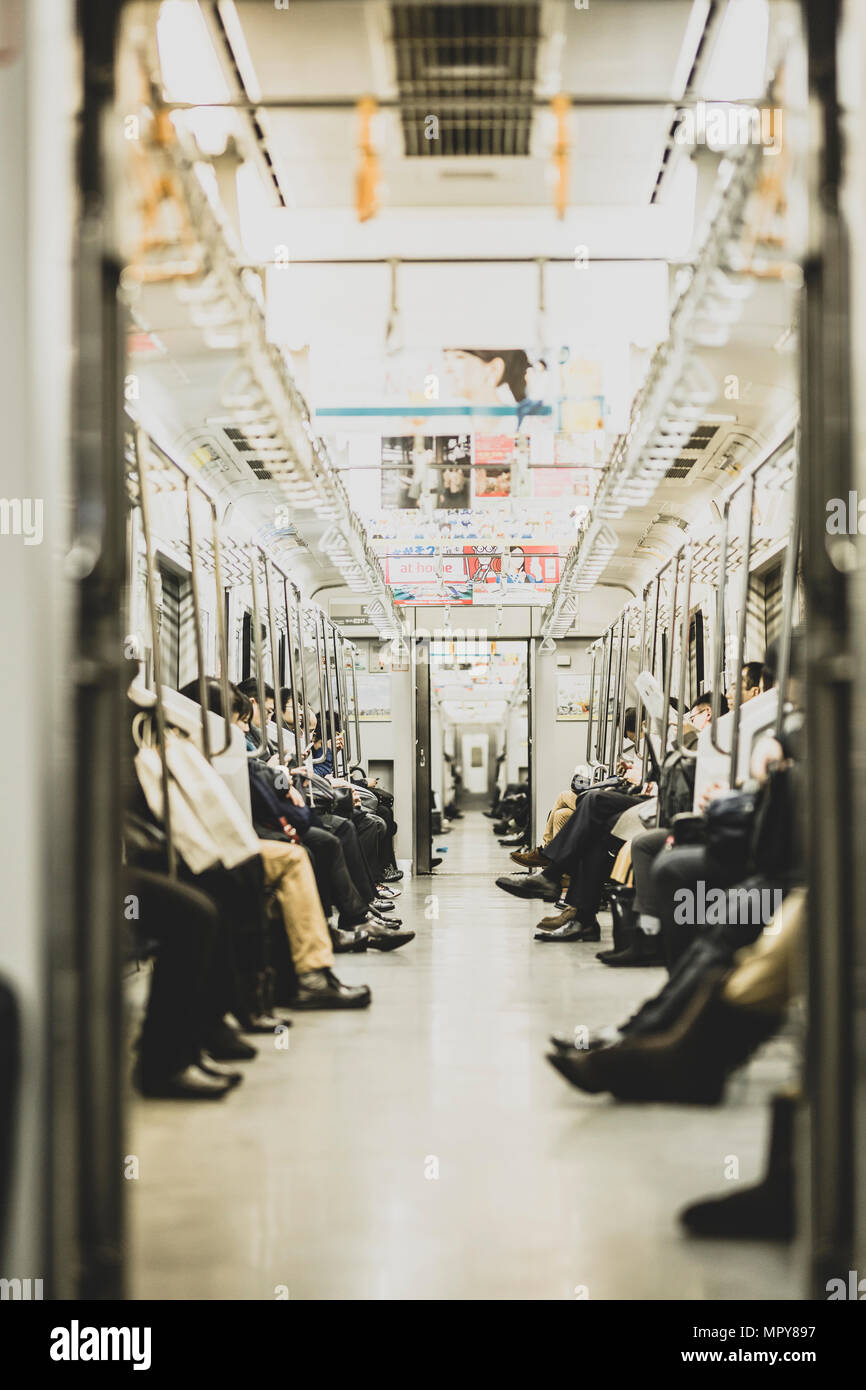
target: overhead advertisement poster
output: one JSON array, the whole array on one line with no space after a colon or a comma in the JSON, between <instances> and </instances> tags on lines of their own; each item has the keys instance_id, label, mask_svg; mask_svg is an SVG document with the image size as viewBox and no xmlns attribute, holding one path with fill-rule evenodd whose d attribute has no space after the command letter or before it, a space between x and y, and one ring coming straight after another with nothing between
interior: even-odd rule
<instances>
[{"instance_id":1,"label":"overhead advertisement poster","mask_svg":"<svg viewBox=\"0 0 866 1390\"><path fill-rule=\"evenodd\" d=\"M589 677L585 674L579 674L558 672L557 677L557 700L555 717L557 721L575 721L588 719Z\"/></svg>"},{"instance_id":2,"label":"overhead advertisement poster","mask_svg":"<svg viewBox=\"0 0 866 1390\"><path fill-rule=\"evenodd\" d=\"M458 348L402 350L381 361L381 398L371 403L368 386L377 364L368 364L367 387L363 401L346 391L346 374L337 375L338 362L318 371L316 422L321 434L335 433L349 442L348 472L353 472L351 439L378 435L381 445L379 505L384 508L436 512L500 503L510 497L575 497L590 500L594 479L604 459L606 409L600 364L564 346L546 354L515 348ZM371 477L369 494L372 503L375 484ZM358 467L371 468L368 460Z\"/></svg>"},{"instance_id":3,"label":"overhead advertisement poster","mask_svg":"<svg viewBox=\"0 0 866 1390\"><path fill-rule=\"evenodd\" d=\"M385 580L393 586L395 601L399 603L466 604L473 602L473 593L476 587L530 585L549 590L559 581L560 553L557 545L510 545L504 548L474 544L444 548L440 551L435 547L411 547L404 551L389 552L383 559Z\"/></svg>"}]
</instances>

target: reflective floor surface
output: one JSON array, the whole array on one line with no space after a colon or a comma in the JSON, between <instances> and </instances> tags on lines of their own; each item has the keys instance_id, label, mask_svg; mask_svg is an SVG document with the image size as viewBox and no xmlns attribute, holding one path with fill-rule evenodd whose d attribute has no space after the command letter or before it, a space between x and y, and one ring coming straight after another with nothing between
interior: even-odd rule
<instances>
[{"instance_id":1,"label":"reflective floor surface","mask_svg":"<svg viewBox=\"0 0 866 1390\"><path fill-rule=\"evenodd\" d=\"M628 1106L573 1091L543 1060L550 1030L619 1021L664 980L662 970L609 971L595 961L596 946L535 943L531 936L541 905L508 897L492 881L510 863L483 816L472 811L447 835L449 872L403 883L402 917L417 930L417 940L396 954L337 957L337 972L348 982L367 981L374 991L374 1007L362 1014L297 1016L286 1052L265 1038L240 1090L216 1105L135 1101L128 1146L139 1161L139 1178L130 1181L131 1297L174 1299L765 1299L798 1297L797 1252L757 1243L693 1242L678 1230L676 1210L698 1196L729 1190L733 1159L745 1184L762 1169L769 1093L788 1074L785 1042L771 1044L732 1082L726 1104L716 1109Z\"/></svg>"}]
</instances>

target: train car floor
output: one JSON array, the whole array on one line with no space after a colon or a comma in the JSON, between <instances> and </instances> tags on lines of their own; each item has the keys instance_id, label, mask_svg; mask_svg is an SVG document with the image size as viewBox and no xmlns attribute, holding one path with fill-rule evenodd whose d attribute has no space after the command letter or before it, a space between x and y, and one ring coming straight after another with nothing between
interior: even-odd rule
<instances>
[{"instance_id":1,"label":"train car floor","mask_svg":"<svg viewBox=\"0 0 866 1390\"><path fill-rule=\"evenodd\" d=\"M348 982L369 982L375 1002L367 1013L296 1015L286 1051L264 1036L243 1085L217 1105L135 1101L127 1150L139 1160L130 1188L131 1297L164 1299L431 1300L514 1299L765 1299L798 1297L797 1262L790 1249L758 1243L696 1242L680 1232L676 1211L690 1200L754 1181L762 1169L768 1121L767 1098L790 1066L784 1045L767 1048L731 1084L726 1102L716 1109L625 1105L575 1092L543 1060L549 1032L582 1023L592 1027L620 1020L664 980L661 970L610 971L596 962L594 945L535 943L532 932L542 905L508 897L492 881L511 864L486 819L474 809L456 823L448 840L448 872L404 882L399 914L418 932L415 941L397 953L337 957L337 972Z\"/></svg>"}]
</instances>

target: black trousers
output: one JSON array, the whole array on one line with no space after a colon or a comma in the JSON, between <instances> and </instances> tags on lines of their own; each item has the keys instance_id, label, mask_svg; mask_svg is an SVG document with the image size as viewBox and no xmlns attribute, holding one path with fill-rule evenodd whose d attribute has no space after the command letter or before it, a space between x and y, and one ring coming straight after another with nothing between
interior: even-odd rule
<instances>
[{"instance_id":1,"label":"black trousers","mask_svg":"<svg viewBox=\"0 0 866 1390\"><path fill-rule=\"evenodd\" d=\"M151 987L139 1044L141 1074L146 1083L163 1079L197 1061L207 1033L234 1005L235 984L228 932L212 900L201 891L152 871L130 868L126 875L127 892L138 898L139 926L145 939L158 943Z\"/></svg>"},{"instance_id":2,"label":"black trousers","mask_svg":"<svg viewBox=\"0 0 866 1390\"><path fill-rule=\"evenodd\" d=\"M657 856L663 850L670 831L664 828L659 828L646 831L634 837L631 842L631 855L635 889L634 910L640 914L661 918L664 905L652 874L652 870Z\"/></svg>"},{"instance_id":3,"label":"black trousers","mask_svg":"<svg viewBox=\"0 0 866 1390\"><path fill-rule=\"evenodd\" d=\"M727 889L737 882L738 876L734 870L727 877L721 873L717 864L708 855L705 847L688 845L661 850L653 862L650 873L650 900L655 903L657 910L654 914L660 918L662 954L670 972L703 929L698 924L684 919L688 915L679 910L683 900L681 891L697 894L699 884L704 883L704 892L713 889ZM740 940L738 945L748 944L745 940ZM735 936L738 928L731 928Z\"/></svg>"},{"instance_id":4,"label":"black trousers","mask_svg":"<svg viewBox=\"0 0 866 1390\"><path fill-rule=\"evenodd\" d=\"M360 922L366 914L367 904L355 884L349 868L348 858L361 853L349 844L352 836L326 828L313 826L307 832L301 841L310 854L325 915L329 917L335 906L340 913L340 925L344 927ZM351 831L352 827L346 822L341 822Z\"/></svg>"},{"instance_id":5,"label":"black trousers","mask_svg":"<svg viewBox=\"0 0 866 1390\"><path fill-rule=\"evenodd\" d=\"M630 1036L640 1036L664 1031L675 1023L709 971L730 969L737 950L756 941L763 929L764 921L736 922L740 914L739 893L772 890L785 891L784 885L771 885L769 879L755 875L726 890L726 922L722 925L697 927L689 943L680 953L662 990L645 1004L621 1029Z\"/></svg>"},{"instance_id":6,"label":"black trousers","mask_svg":"<svg viewBox=\"0 0 866 1390\"><path fill-rule=\"evenodd\" d=\"M353 821L331 813L319 813L322 824L338 838L352 883L365 906L370 903L375 896L376 886L361 848L359 836Z\"/></svg>"},{"instance_id":7,"label":"black trousers","mask_svg":"<svg viewBox=\"0 0 866 1390\"><path fill-rule=\"evenodd\" d=\"M613 858L611 846L622 842L613 840L608 832L595 838L580 858L578 871L572 873L565 901L575 908L578 921L586 925L594 924L599 907L602 891L609 876Z\"/></svg>"},{"instance_id":8,"label":"black trousers","mask_svg":"<svg viewBox=\"0 0 866 1390\"><path fill-rule=\"evenodd\" d=\"M640 796L602 788L593 788L579 796L575 811L563 827L545 848L544 855L550 862L550 867L544 870L546 876L558 878L564 873L578 873L581 858L595 841L607 838L611 827L623 812L644 799Z\"/></svg>"},{"instance_id":9,"label":"black trousers","mask_svg":"<svg viewBox=\"0 0 866 1390\"><path fill-rule=\"evenodd\" d=\"M383 820L385 827L385 840L383 848L384 867L396 868L396 863L394 845L394 838L396 834L397 827L392 808L383 801L377 798L378 804L377 814Z\"/></svg>"},{"instance_id":10,"label":"black trousers","mask_svg":"<svg viewBox=\"0 0 866 1390\"><path fill-rule=\"evenodd\" d=\"M266 908L267 901L262 860L256 855L231 870L219 866L194 876L183 866L179 871L181 878L191 886L205 893L215 905L225 928L232 962L235 985L231 1010L242 1022L259 1011L259 986L262 975L269 962L268 930Z\"/></svg>"},{"instance_id":11,"label":"black trousers","mask_svg":"<svg viewBox=\"0 0 866 1390\"><path fill-rule=\"evenodd\" d=\"M375 893L375 887L381 880L385 865L384 848L386 837L385 823L380 816L361 810L356 810L352 818L352 823L356 831L362 854L366 863Z\"/></svg>"}]
</instances>

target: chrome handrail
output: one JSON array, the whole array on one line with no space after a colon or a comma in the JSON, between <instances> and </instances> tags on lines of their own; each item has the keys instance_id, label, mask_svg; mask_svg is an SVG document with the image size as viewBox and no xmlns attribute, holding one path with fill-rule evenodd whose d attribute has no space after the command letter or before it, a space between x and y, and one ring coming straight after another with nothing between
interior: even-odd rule
<instances>
[{"instance_id":1,"label":"chrome handrail","mask_svg":"<svg viewBox=\"0 0 866 1390\"><path fill-rule=\"evenodd\" d=\"M202 751L208 763L212 763L208 717L209 713L209 705L204 657L204 647L202 630L200 597L198 581L198 552L193 503L193 480L189 475L185 475L185 488L188 541L190 556L190 570L194 633L196 653L201 725Z\"/></svg>"},{"instance_id":2,"label":"chrome handrail","mask_svg":"<svg viewBox=\"0 0 866 1390\"><path fill-rule=\"evenodd\" d=\"M160 759L163 803L163 822L167 848L168 872L171 878L177 878L177 855L173 839L169 789L170 783L165 742L166 724L162 692L162 671L160 639L155 597L155 570L150 521L147 472L144 456L146 450L142 445L143 431L137 426L133 436L133 453L138 480L139 500L145 549L148 606L151 628L155 693L155 717Z\"/></svg>"},{"instance_id":3,"label":"chrome handrail","mask_svg":"<svg viewBox=\"0 0 866 1390\"><path fill-rule=\"evenodd\" d=\"M745 644L751 576L750 565L754 515L754 506L757 471L751 474L749 481L746 538L743 555L743 584L738 627L737 660L734 693L734 712L730 756L729 783L732 790L737 786L736 772L739 747L739 728L742 703L742 673L745 657Z\"/></svg>"},{"instance_id":4,"label":"chrome handrail","mask_svg":"<svg viewBox=\"0 0 866 1390\"><path fill-rule=\"evenodd\" d=\"M255 756L267 762L269 755L267 735L267 715L258 600L257 565L258 546L251 544L249 548L252 601L252 614L253 644L256 661L256 684L260 723L259 727L260 745Z\"/></svg>"},{"instance_id":5,"label":"chrome handrail","mask_svg":"<svg viewBox=\"0 0 866 1390\"><path fill-rule=\"evenodd\" d=\"M586 758L588 766L592 764L592 734L594 718L593 713L593 705L595 690L595 683L597 660L597 644L593 644L591 651L592 659L590 679L586 744Z\"/></svg>"},{"instance_id":6,"label":"chrome handrail","mask_svg":"<svg viewBox=\"0 0 866 1390\"><path fill-rule=\"evenodd\" d=\"M356 673L354 655L355 647L352 643L353 657L351 668L353 692L353 709L358 761L358 765L361 765L363 760L359 708Z\"/></svg>"},{"instance_id":7,"label":"chrome handrail","mask_svg":"<svg viewBox=\"0 0 866 1390\"><path fill-rule=\"evenodd\" d=\"M793 612L799 562L800 540L800 491L796 474L793 480L793 497L790 535L783 578L782 609L782 629L779 639L779 659L777 675L777 690L778 704L774 732L777 739L781 738L784 720L784 709L790 677L791 655L793 628ZM795 437L795 469L799 463L799 428Z\"/></svg>"},{"instance_id":8,"label":"chrome handrail","mask_svg":"<svg viewBox=\"0 0 866 1390\"><path fill-rule=\"evenodd\" d=\"M680 672L678 700L679 704L675 745L675 750L690 758L697 758L697 748L689 749L684 746L684 723L686 700L686 684L689 665L690 640L690 604L692 584L693 558L692 542L688 541L685 548L686 566L680 638Z\"/></svg>"},{"instance_id":9,"label":"chrome handrail","mask_svg":"<svg viewBox=\"0 0 866 1390\"><path fill-rule=\"evenodd\" d=\"M660 747L659 764L660 769L669 750L670 722L669 718L675 637L677 601L678 596L680 559L685 545L681 545L671 560L674 566L671 599L668 611L667 633L668 639L668 647L664 678L663 692L662 729L660 733Z\"/></svg>"},{"instance_id":10,"label":"chrome handrail","mask_svg":"<svg viewBox=\"0 0 866 1390\"><path fill-rule=\"evenodd\" d=\"M262 556L265 581L265 589L268 612L268 625L271 654L272 681L274 692L274 710L277 735L277 745L280 767L285 767L285 742L280 693L281 683L279 675L276 638L276 627L272 601L271 562L266 553L259 547Z\"/></svg>"},{"instance_id":11,"label":"chrome handrail","mask_svg":"<svg viewBox=\"0 0 866 1390\"><path fill-rule=\"evenodd\" d=\"M209 498L211 511L216 609L217 640L219 657L225 734L223 747L214 755L219 757L227 753L231 745L232 733L232 716L230 682L228 672L228 639L225 618L225 592L222 585L221 554L218 514L215 502Z\"/></svg>"}]
</instances>

